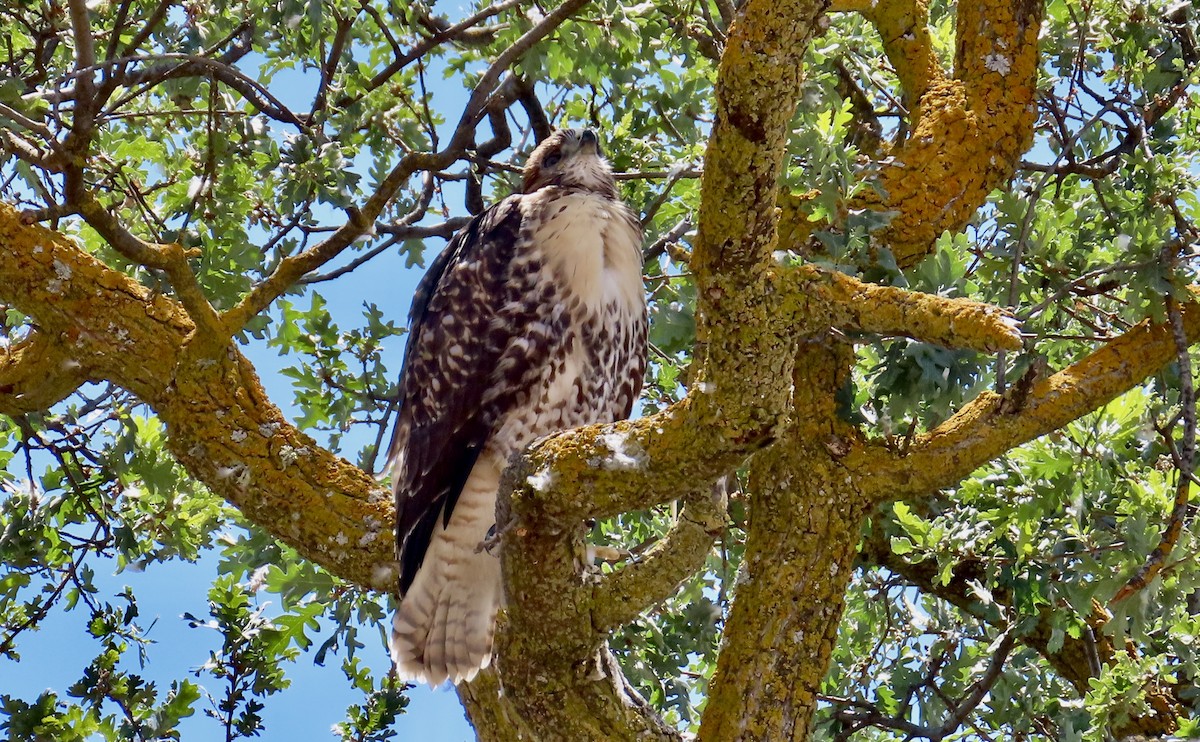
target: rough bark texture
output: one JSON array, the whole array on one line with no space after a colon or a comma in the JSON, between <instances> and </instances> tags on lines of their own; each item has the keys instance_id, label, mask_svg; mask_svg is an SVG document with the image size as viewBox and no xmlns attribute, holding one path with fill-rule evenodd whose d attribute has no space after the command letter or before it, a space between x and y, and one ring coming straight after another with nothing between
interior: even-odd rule
<instances>
[{"instance_id":1,"label":"rough bark texture","mask_svg":"<svg viewBox=\"0 0 1200 742\"><path fill-rule=\"evenodd\" d=\"M508 603L500 618L494 665L459 691L482 740L618 740L679 738L628 686L605 647L608 630L660 601L700 563L720 523L720 511L705 497L712 482L753 455L746 577L739 585L699 736L706 740L807 739L819 683L827 670L862 522L879 502L951 485L994 456L1105 404L1168 362L1174 349L1167 329L1145 324L1036 386L1020 401L983 394L943 425L916 440L905 456L861 438L836 415L834 397L853 361L850 347L827 328L898 334L981 351L1018 348L1021 340L1003 313L993 307L873 286L811 268L783 269L771 257L777 245L800 248L814 227L804 217L805 198L776 192L807 43L825 7L820 0L748 0L733 19L717 81L718 116L707 153L692 268L698 290L699 382L686 400L651 418L565 433L540 442L507 474L500 515ZM281 286L260 287L229 313L200 323L219 327L220 342L200 331L182 302L151 292L49 230L24 224L13 209L0 205L0 299L32 317L37 330L0 356L0 413L15 416L47 408L88 380L110 380L144 399L166 423L171 450L190 473L242 510L248 518L337 575L366 586L389 589L394 580L390 499L369 475L314 445L267 400L251 365L225 338L270 302ZM955 70L942 71L931 51L923 0L881 0L838 7L863 12L879 29L911 104L911 132L878 175L882 195L858 204L897 212L878 240L906 267L927 254L940 232L961 229L992 189L1006 183L1032 135L1040 5L1023 0L960 3ZM681 521L649 559L603 578L581 567L582 521L688 497ZM1078 660L1062 655L1062 672L1081 685L1088 679ZM1190 340L1200 337L1200 311L1190 306L1184 315ZM442 166L414 155L405 167ZM298 262L287 282L309 269Z\"/></svg>"},{"instance_id":2,"label":"rough bark texture","mask_svg":"<svg viewBox=\"0 0 1200 742\"><path fill-rule=\"evenodd\" d=\"M251 519L317 563L360 584L386 589L392 582L391 498L369 474L327 452L289 424L269 401L250 363L231 345L215 353L197 352L194 326L181 305L101 263L65 237L36 226L25 226L15 210L0 204L0 299L36 319L37 332L0 366L0 411L13 416L58 401L84 380L106 380L127 389L149 404L166 424L170 449L191 474L243 511Z\"/></svg>"},{"instance_id":3,"label":"rough bark texture","mask_svg":"<svg viewBox=\"0 0 1200 742\"><path fill-rule=\"evenodd\" d=\"M839 462L846 446L859 445L852 431L833 417L832 397L822 390L840 382L852 352L847 344L827 337L804 345L797 359L797 374L822 393L797 401L816 414L795 428L794 445L777 445L754 458L751 480L752 501L745 559L745 580L740 579L700 732L701 740L806 740L817 701L816 695L831 654L856 554L858 535L872 500L857 486L855 474Z\"/></svg>"}]
</instances>

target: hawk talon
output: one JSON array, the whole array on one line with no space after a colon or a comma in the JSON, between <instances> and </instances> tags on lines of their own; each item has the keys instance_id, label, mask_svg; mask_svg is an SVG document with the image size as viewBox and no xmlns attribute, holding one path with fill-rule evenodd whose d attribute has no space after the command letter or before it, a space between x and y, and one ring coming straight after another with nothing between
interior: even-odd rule
<instances>
[{"instance_id":1,"label":"hawk talon","mask_svg":"<svg viewBox=\"0 0 1200 742\"><path fill-rule=\"evenodd\" d=\"M495 524L489 530L486 537L476 546L475 553L485 552L493 556L499 557L498 550L504 536L512 529L514 522L511 522L503 528L498 530Z\"/></svg>"}]
</instances>

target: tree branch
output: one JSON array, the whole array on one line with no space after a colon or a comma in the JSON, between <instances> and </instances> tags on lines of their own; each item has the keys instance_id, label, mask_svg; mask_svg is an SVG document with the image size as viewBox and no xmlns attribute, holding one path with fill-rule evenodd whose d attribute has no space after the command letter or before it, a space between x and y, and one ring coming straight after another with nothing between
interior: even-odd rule
<instances>
[{"instance_id":1,"label":"tree branch","mask_svg":"<svg viewBox=\"0 0 1200 742\"><path fill-rule=\"evenodd\" d=\"M91 32L89 10L85 0L69 0L69 11L75 48L77 72L84 72L77 77L78 90L77 107L82 104L83 109L89 113L83 113L77 108L76 113L77 119L81 115L85 118L90 115L90 106L94 93L92 69L96 63L94 41Z\"/></svg>"},{"instance_id":2,"label":"tree branch","mask_svg":"<svg viewBox=\"0 0 1200 742\"><path fill-rule=\"evenodd\" d=\"M1169 429L1163 433L1171 443L1172 455L1177 471L1176 493L1173 507L1161 539L1146 561L1113 597L1109 605L1114 605L1146 587L1159 574L1176 545L1188 519L1190 504L1190 489L1195 469L1196 437L1196 401L1188 338L1185 332L1178 302L1172 297L1167 297L1167 318L1176 352L1175 359L1179 369L1180 407L1184 425L1181 441L1176 451Z\"/></svg>"},{"instance_id":3,"label":"tree branch","mask_svg":"<svg viewBox=\"0 0 1200 742\"><path fill-rule=\"evenodd\" d=\"M988 584L995 579L981 559L965 558L957 561L947 580L936 560L909 561L891 550L886 520L877 511L875 525L863 540L860 557L864 564L883 567L923 593L937 597L979 620L1002 630L1013 622L1012 614L1002 616L984 606L971 584ZM1018 616L1020 630L1017 639L1040 654L1048 664L1083 697L1090 688L1090 680L1101 673L1103 667L1114 662L1118 653L1112 637L1104 628L1112 616L1099 603L1093 600L1091 613L1078 618L1087 626L1083 636L1078 638L1059 632L1057 649L1050 648L1055 636L1054 614L1060 608L1044 604L1038 605L1032 621ZM1165 733L1175 728L1171 714L1160 713L1133 716L1125 725L1129 732L1118 737L1137 732L1152 736ZM992 603L1012 610L1014 598L1011 590L1004 585L991 584ZM1195 688L1185 683L1163 683L1165 695L1178 699L1191 693Z\"/></svg>"},{"instance_id":4,"label":"tree branch","mask_svg":"<svg viewBox=\"0 0 1200 742\"><path fill-rule=\"evenodd\" d=\"M199 249L185 250L179 243L157 244L144 241L125 228L86 188L82 181L82 171L68 172L67 205L76 212L120 254L139 265L164 272L177 296L204 337L211 339L219 338L221 324L216 311L203 293L187 260L201 256Z\"/></svg>"},{"instance_id":5,"label":"tree branch","mask_svg":"<svg viewBox=\"0 0 1200 742\"><path fill-rule=\"evenodd\" d=\"M367 232L399 188L416 172L422 170L437 171L445 168L461 156L472 139L472 132L481 119L487 100L498 86L502 73L540 40L551 33L589 0L566 0L498 56L478 82L461 116L454 134L446 148L436 153L413 153L403 156L388 174L372 196L360 207L349 209L349 219L327 239L300 254L283 259L272 275L253 288L241 301L222 316L224 339L230 337L307 273L323 265Z\"/></svg>"},{"instance_id":6,"label":"tree branch","mask_svg":"<svg viewBox=\"0 0 1200 742\"><path fill-rule=\"evenodd\" d=\"M1022 347L1018 321L999 307L966 299L948 298L863 282L841 272L812 265L805 265L782 271L779 280L785 314L800 322L806 322L808 333L829 327L850 331L903 336L948 347L971 349L990 353L1002 349L1017 350Z\"/></svg>"},{"instance_id":7,"label":"tree branch","mask_svg":"<svg viewBox=\"0 0 1200 742\"><path fill-rule=\"evenodd\" d=\"M725 528L725 483L720 479L710 492L693 494L685 498L683 507L676 521L667 534L642 557L606 577L596 587L592 598L593 622L599 630L608 631L629 623L645 611L673 595L682 582L701 568L717 537Z\"/></svg>"},{"instance_id":8,"label":"tree branch","mask_svg":"<svg viewBox=\"0 0 1200 742\"><path fill-rule=\"evenodd\" d=\"M417 43L406 53L400 54L389 64L364 85L365 92L373 91L385 83L403 68L415 61L440 44L450 41L471 30L480 23L522 3L527 0L503 0L481 10L453 25L449 26ZM335 101L338 108L345 108L361 99L361 94L357 96L344 96ZM372 12L379 26L387 33L386 25ZM394 50L396 46L389 33L388 38Z\"/></svg>"},{"instance_id":9,"label":"tree branch","mask_svg":"<svg viewBox=\"0 0 1200 742\"><path fill-rule=\"evenodd\" d=\"M916 0L886 0L879 2L842 0L831 5L830 12L859 12L875 27L882 41L884 50L897 74L906 99L910 104L921 99L934 81L944 79L945 74L933 50L933 44L928 25L929 16L927 3Z\"/></svg>"},{"instance_id":10,"label":"tree branch","mask_svg":"<svg viewBox=\"0 0 1200 742\"><path fill-rule=\"evenodd\" d=\"M1175 358L1175 341L1169 325L1143 322L1082 360L1034 385L1018 410L1006 410L1006 397L985 391L939 427L917 438L907 455L892 454L877 447L862 450L845 462L864 475L864 485L882 499L905 499L953 486L980 466L1019 445L1058 428L1105 405ZM1192 303L1181 308L1182 321L1188 344L1200 340L1200 305Z\"/></svg>"},{"instance_id":11,"label":"tree branch","mask_svg":"<svg viewBox=\"0 0 1200 742\"><path fill-rule=\"evenodd\" d=\"M447 150L458 151L468 146L474 129L484 116L488 99L497 88L504 73L532 47L559 27L590 0L567 0L549 13L497 57L477 83L450 140Z\"/></svg>"},{"instance_id":12,"label":"tree branch","mask_svg":"<svg viewBox=\"0 0 1200 742\"><path fill-rule=\"evenodd\" d=\"M232 347L215 357L188 341L197 326L180 304L109 268L60 235L36 225L25 225L15 209L0 203L0 300L33 317L41 334L54 339L44 357L72 359L81 365L65 371L115 383L150 405L168 428L168 445L173 455L194 477L242 511L251 520L332 573L364 586L390 591L395 583L391 496L365 472L326 451L286 422L279 410L270 403L250 363ZM63 392L67 379L55 379L46 401ZM4 399L4 403L23 409L23 403Z\"/></svg>"},{"instance_id":13,"label":"tree branch","mask_svg":"<svg viewBox=\"0 0 1200 742\"><path fill-rule=\"evenodd\" d=\"M910 41L901 33L897 45L917 44L918 51L903 52L915 56L893 61L907 88L922 92L912 105L912 135L864 174L878 184L846 206L896 212L894 217L875 237L891 250L900 268L911 267L929 252L942 232L960 230L984 202L989 192L1009 180L1031 142L1036 115L1038 55L1037 39L1044 3L1027 0L985 0L957 5L956 66L953 80L939 76L920 50L920 28ZM779 198L781 235L796 243L805 243L818 225L808 221L807 196L788 194ZM879 24L893 35L925 16L907 0L884 3ZM866 12L870 3L853 1L835 7Z\"/></svg>"},{"instance_id":14,"label":"tree branch","mask_svg":"<svg viewBox=\"0 0 1200 742\"><path fill-rule=\"evenodd\" d=\"M168 63L152 66L140 71L114 73L107 82L112 86L119 85L130 88L140 85L155 85L167 80L203 75L212 77L237 92L258 111L269 118L301 128L307 127L308 121L293 112L261 84L243 74L232 65L233 60L216 59L198 54L184 54L170 53L120 58L104 62L96 67L122 67L132 62L164 61ZM111 114L135 95L128 94L108 108ZM248 53L247 49L234 55L235 59Z\"/></svg>"},{"instance_id":15,"label":"tree branch","mask_svg":"<svg viewBox=\"0 0 1200 742\"><path fill-rule=\"evenodd\" d=\"M825 4L817 0L750 0L742 6L729 34L716 81L717 117L705 154L697 234L690 263L697 289L696 333L703 355L696 379L710 392L693 401L702 418L718 413L727 437L742 447L767 440L782 422L790 401L793 327L770 308L768 274L776 241L775 199L788 130L800 92L802 60ZM761 328L759 333L742 333L746 326ZM748 394L746 369L754 371Z\"/></svg>"},{"instance_id":16,"label":"tree branch","mask_svg":"<svg viewBox=\"0 0 1200 742\"><path fill-rule=\"evenodd\" d=\"M0 347L0 414L15 417L47 409L67 397L88 379L88 375L79 361L71 357L61 339L35 329L28 337L7 347Z\"/></svg>"}]
</instances>

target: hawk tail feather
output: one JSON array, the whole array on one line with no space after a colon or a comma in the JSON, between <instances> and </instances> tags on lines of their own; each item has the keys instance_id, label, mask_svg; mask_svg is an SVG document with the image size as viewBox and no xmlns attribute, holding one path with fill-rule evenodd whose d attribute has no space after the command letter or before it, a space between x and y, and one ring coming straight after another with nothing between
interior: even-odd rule
<instances>
[{"instance_id":1,"label":"hawk tail feather","mask_svg":"<svg viewBox=\"0 0 1200 742\"><path fill-rule=\"evenodd\" d=\"M447 528L436 527L425 560L403 598L393 621L390 644L392 657L401 678L436 686L448 679L455 683L472 680L479 670L490 663L495 616L500 600L501 580L499 558L479 548L494 521L495 496L502 465L482 458L474 468Z\"/></svg>"}]
</instances>

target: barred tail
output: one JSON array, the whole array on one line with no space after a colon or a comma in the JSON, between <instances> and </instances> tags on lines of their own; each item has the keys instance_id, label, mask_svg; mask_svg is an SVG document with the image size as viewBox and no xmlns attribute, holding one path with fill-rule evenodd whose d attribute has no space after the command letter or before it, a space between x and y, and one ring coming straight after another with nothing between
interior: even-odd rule
<instances>
[{"instance_id":1,"label":"barred tail","mask_svg":"<svg viewBox=\"0 0 1200 742\"><path fill-rule=\"evenodd\" d=\"M490 457L481 457L474 467L446 529L437 527L421 567L394 617L390 641L391 654L401 678L436 686L448 679L455 683L472 680L477 672L490 663L495 616L500 602L501 579L499 558L480 547L494 523L496 490L502 468Z\"/></svg>"}]
</instances>

